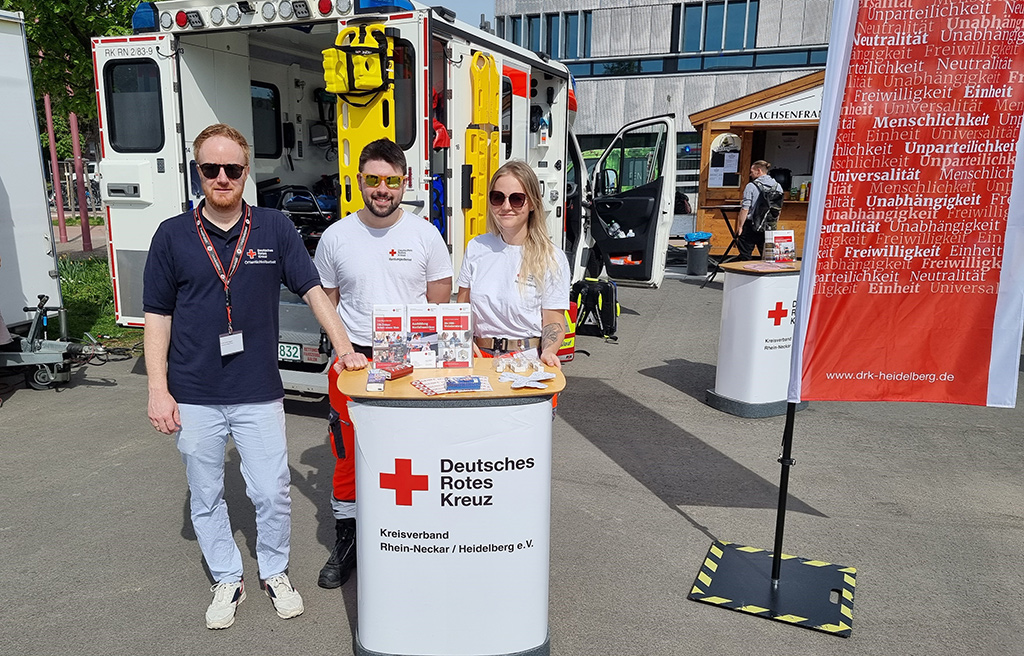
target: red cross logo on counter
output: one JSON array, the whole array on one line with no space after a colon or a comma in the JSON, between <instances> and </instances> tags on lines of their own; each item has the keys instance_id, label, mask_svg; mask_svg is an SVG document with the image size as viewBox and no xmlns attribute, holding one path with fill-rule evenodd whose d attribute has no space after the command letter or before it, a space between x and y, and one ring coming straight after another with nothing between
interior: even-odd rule
<instances>
[{"instance_id":1,"label":"red cross logo on counter","mask_svg":"<svg viewBox=\"0 0 1024 656\"><path fill-rule=\"evenodd\" d=\"M428 475L412 475L412 459L405 459L395 458L395 473L380 473L380 488L395 490L395 505L412 506L412 491L428 491Z\"/></svg>"},{"instance_id":2,"label":"red cross logo on counter","mask_svg":"<svg viewBox=\"0 0 1024 656\"><path fill-rule=\"evenodd\" d=\"M256 253L253 249L249 249L246 254L247 254L250 259L254 258L256 257Z\"/></svg>"},{"instance_id":3,"label":"red cross logo on counter","mask_svg":"<svg viewBox=\"0 0 1024 656\"><path fill-rule=\"evenodd\" d=\"M389 255L393 257L396 255L397 251L396 251L393 249L389 251Z\"/></svg>"},{"instance_id":4,"label":"red cross logo on counter","mask_svg":"<svg viewBox=\"0 0 1024 656\"><path fill-rule=\"evenodd\" d=\"M780 326L783 318L788 317L788 311L783 308L783 304L781 301L776 303L775 309L768 312L768 318L773 319L775 326Z\"/></svg>"}]
</instances>

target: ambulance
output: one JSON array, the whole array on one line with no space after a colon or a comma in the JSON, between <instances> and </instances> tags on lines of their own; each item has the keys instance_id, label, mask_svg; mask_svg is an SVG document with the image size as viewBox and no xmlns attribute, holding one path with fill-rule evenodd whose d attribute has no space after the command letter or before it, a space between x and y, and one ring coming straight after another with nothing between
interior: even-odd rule
<instances>
[{"instance_id":1,"label":"ambulance","mask_svg":"<svg viewBox=\"0 0 1024 656\"><path fill-rule=\"evenodd\" d=\"M224 122L240 130L252 146L253 158L244 197L249 204L279 208L291 217L311 252L327 224L363 206L356 179L361 145L386 135L404 148L408 163L403 208L433 223L446 240L457 273L468 241L485 230L486 188L491 173L509 158L528 161L542 184L549 237L566 253L576 279L602 272L618 281L656 288L662 282L673 212L676 131L672 115L643 120L624 127L589 175L571 127L576 113L574 82L565 65L456 20L454 12L405 0L276 0L252 1L169 0L141 3L133 15L133 35L92 39L101 138L100 183L106 214L117 323L129 326L143 326L142 280L150 239L161 221L194 207L203 197L191 141L209 124ZM326 356L319 327L301 300L282 289L279 367L287 391L318 395L326 392Z\"/></svg>"}]
</instances>

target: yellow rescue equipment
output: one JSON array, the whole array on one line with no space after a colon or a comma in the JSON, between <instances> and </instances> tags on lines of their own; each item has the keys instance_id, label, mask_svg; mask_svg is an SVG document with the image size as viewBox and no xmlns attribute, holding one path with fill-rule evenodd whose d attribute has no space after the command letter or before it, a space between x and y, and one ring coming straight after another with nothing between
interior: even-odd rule
<instances>
[{"instance_id":1,"label":"yellow rescue equipment","mask_svg":"<svg viewBox=\"0 0 1024 656\"><path fill-rule=\"evenodd\" d=\"M337 113L339 178L341 188L340 215L344 216L362 208L364 204L356 180L359 156L366 144L381 138L395 140L394 99L394 40L380 23L351 25L339 31L334 47L322 51L326 91L338 95Z\"/></svg>"},{"instance_id":2,"label":"yellow rescue equipment","mask_svg":"<svg viewBox=\"0 0 1024 656\"><path fill-rule=\"evenodd\" d=\"M500 78L494 56L476 51L471 58L470 72L472 95L471 123L466 131L466 172L463 177L463 205L465 220L465 244L475 237L486 232L487 188L491 177L499 168L500 138Z\"/></svg>"}]
</instances>

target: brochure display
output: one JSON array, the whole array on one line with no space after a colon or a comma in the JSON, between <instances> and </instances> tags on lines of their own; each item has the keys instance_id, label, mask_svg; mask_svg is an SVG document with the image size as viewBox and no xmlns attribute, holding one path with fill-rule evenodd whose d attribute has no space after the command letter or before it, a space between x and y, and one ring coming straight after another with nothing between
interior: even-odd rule
<instances>
[{"instance_id":1,"label":"brochure display","mask_svg":"<svg viewBox=\"0 0 1024 656\"><path fill-rule=\"evenodd\" d=\"M724 264L725 277L715 389L707 390L706 402L717 409L742 417L765 417L785 414L800 265L794 262L776 263L750 261Z\"/></svg>"},{"instance_id":2,"label":"brochure display","mask_svg":"<svg viewBox=\"0 0 1024 656\"><path fill-rule=\"evenodd\" d=\"M558 371L545 389L512 389L509 382L501 382L490 361L479 360L465 375L487 379L480 391L456 391L428 396L413 383L440 375L443 370L416 370L410 375L388 382L383 392L366 392L367 370L344 373L338 378L339 389L350 398L349 407L355 430L359 581L356 653L361 655L542 656L549 654L548 601L552 396L564 387L565 379Z\"/></svg>"}]
</instances>

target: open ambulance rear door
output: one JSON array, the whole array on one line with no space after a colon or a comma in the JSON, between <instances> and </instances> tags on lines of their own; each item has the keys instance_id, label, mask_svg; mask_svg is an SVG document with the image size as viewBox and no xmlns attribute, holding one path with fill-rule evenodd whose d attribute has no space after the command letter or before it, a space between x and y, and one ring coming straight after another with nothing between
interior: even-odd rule
<instances>
[{"instance_id":1,"label":"open ambulance rear door","mask_svg":"<svg viewBox=\"0 0 1024 656\"><path fill-rule=\"evenodd\" d=\"M135 36L94 38L92 42L100 129L101 158L99 170L102 197L105 201L115 305L115 319L120 325L142 326L144 322L142 295L143 272L152 236L161 221L187 210L184 182L182 129L180 122L174 37L170 35L139 35Z\"/></svg>"},{"instance_id":2,"label":"open ambulance rear door","mask_svg":"<svg viewBox=\"0 0 1024 656\"><path fill-rule=\"evenodd\" d=\"M595 165L591 178L593 194L590 229L594 244L590 254L591 274L603 264L609 278L623 283L659 287L664 278L669 236L672 222L676 173L676 132L674 116L668 115L634 122L623 127Z\"/></svg>"}]
</instances>

